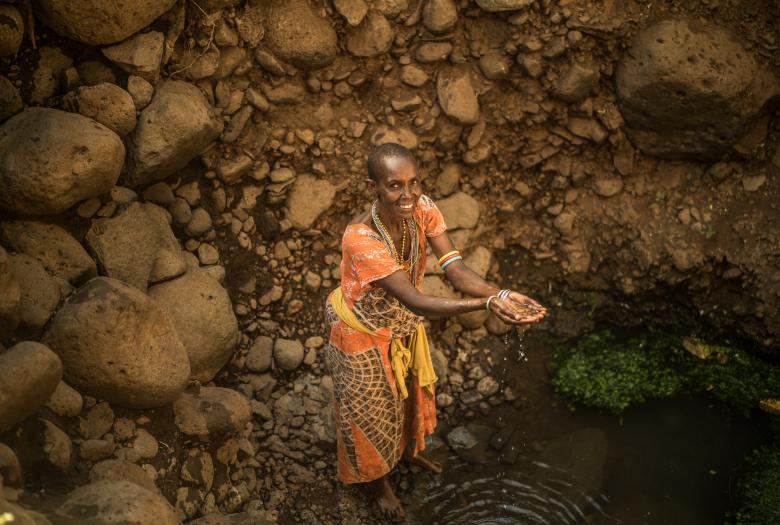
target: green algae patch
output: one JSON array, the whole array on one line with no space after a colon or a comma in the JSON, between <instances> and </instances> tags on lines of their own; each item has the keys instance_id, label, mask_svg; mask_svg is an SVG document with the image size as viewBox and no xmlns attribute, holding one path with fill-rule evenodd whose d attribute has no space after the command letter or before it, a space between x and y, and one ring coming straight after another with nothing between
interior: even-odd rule
<instances>
[{"instance_id":1,"label":"green algae patch","mask_svg":"<svg viewBox=\"0 0 780 525\"><path fill-rule=\"evenodd\" d=\"M780 444L775 442L774 446L760 448L754 451L748 459L745 473L738 484L738 509L734 514L731 521L732 525L775 525L780 523Z\"/></svg>"},{"instance_id":2,"label":"green algae patch","mask_svg":"<svg viewBox=\"0 0 780 525\"><path fill-rule=\"evenodd\" d=\"M620 341L612 332L604 331L591 334L583 338L573 347L562 347L556 352L557 372L552 381L554 388L569 401L591 407L605 408L618 414L631 405L655 398L668 398L679 392L683 385L671 362L674 356L668 351L668 342L659 338L651 339L643 335Z\"/></svg>"},{"instance_id":3,"label":"green algae patch","mask_svg":"<svg viewBox=\"0 0 780 525\"><path fill-rule=\"evenodd\" d=\"M607 409L619 415L629 406L651 399L668 398L681 393L708 392L716 398L746 414L759 404L760 400L776 396L780 390L780 368L739 349L708 344L690 339L682 340L666 333L648 332L623 339L607 330L588 334L573 345L560 346L556 351L555 362L557 370L552 382L555 390L572 404Z\"/></svg>"}]
</instances>

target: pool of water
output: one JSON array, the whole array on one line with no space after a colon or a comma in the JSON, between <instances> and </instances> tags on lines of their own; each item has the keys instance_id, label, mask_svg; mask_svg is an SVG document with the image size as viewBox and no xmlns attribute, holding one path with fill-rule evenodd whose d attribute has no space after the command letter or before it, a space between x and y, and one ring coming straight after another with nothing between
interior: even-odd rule
<instances>
[{"instance_id":1,"label":"pool of water","mask_svg":"<svg viewBox=\"0 0 780 525\"><path fill-rule=\"evenodd\" d=\"M526 337L523 349L529 360L517 359L518 349L497 345L493 350L494 373L521 395L515 406L504 404L468 422L466 427L479 445L457 456L444 444L430 453L444 462L445 472L440 476L420 476L410 508L410 522L438 524L565 524L698 525L723 523L725 515L733 506L736 481L744 456L767 437L759 418L747 419L729 412L706 396L651 401L628 409L622 416L589 409L570 410L549 386L551 347L532 337ZM438 433L443 439L451 429L442 426Z\"/></svg>"}]
</instances>

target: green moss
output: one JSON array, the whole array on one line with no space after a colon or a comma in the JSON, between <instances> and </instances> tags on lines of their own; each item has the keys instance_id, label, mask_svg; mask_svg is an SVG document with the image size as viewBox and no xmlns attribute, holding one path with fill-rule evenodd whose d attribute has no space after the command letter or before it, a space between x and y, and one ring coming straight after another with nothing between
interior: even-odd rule
<instances>
[{"instance_id":1,"label":"green moss","mask_svg":"<svg viewBox=\"0 0 780 525\"><path fill-rule=\"evenodd\" d=\"M680 379L668 362L667 352L661 351L653 341L641 336L622 342L609 332L601 332L592 334L580 340L574 349L560 349L557 355L559 368L552 382L556 390L569 400L588 406L606 408L618 414L632 404L652 398L663 398L672 396L683 387Z\"/></svg>"},{"instance_id":2,"label":"green moss","mask_svg":"<svg viewBox=\"0 0 780 525\"><path fill-rule=\"evenodd\" d=\"M682 392L693 393L707 391L722 401L746 413L756 406L760 399L775 396L780 392L780 368L738 349L695 343L695 350L703 359L684 350L681 340L668 335L650 332L622 340L606 330L591 334L579 340L575 346L560 347L556 353L557 372L552 382L555 389L569 401L587 406L603 408L619 413L629 406L653 398L666 398Z\"/></svg>"},{"instance_id":3,"label":"green moss","mask_svg":"<svg viewBox=\"0 0 780 525\"><path fill-rule=\"evenodd\" d=\"M738 486L738 509L732 517L732 524L737 525L772 525L780 523L780 446L776 444L772 447L764 447L756 450L748 460L747 469Z\"/></svg>"}]
</instances>

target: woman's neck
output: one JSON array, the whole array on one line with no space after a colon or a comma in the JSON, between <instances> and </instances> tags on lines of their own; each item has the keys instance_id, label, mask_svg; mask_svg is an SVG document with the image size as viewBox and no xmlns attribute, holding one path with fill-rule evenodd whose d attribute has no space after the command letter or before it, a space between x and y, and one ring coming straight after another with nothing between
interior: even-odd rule
<instances>
[{"instance_id":1,"label":"woman's neck","mask_svg":"<svg viewBox=\"0 0 780 525\"><path fill-rule=\"evenodd\" d=\"M377 214L380 220L389 231L394 232L400 232L402 227L403 219L399 217L396 217L391 213L386 210L379 204L377 204Z\"/></svg>"}]
</instances>

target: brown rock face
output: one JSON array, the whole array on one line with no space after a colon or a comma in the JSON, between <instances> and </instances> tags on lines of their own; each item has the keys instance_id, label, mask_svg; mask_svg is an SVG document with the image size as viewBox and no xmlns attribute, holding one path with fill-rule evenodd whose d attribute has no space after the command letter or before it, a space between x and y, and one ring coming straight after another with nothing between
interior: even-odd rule
<instances>
[{"instance_id":1,"label":"brown rock face","mask_svg":"<svg viewBox=\"0 0 780 525\"><path fill-rule=\"evenodd\" d=\"M717 26L702 22L677 19L662 21L646 28L638 34L631 47L619 64L616 79L617 93L620 99L622 113L627 125L626 132L634 145L647 154L670 159L719 160L764 110L766 102L780 93L777 80L768 72L763 70L751 53L747 52L735 36Z\"/></svg>"},{"instance_id":2,"label":"brown rock face","mask_svg":"<svg viewBox=\"0 0 780 525\"><path fill-rule=\"evenodd\" d=\"M94 45L101 45L113 43L123 40L148 25L174 5L175 0L62 0L36 0L36 12L42 20L59 34L85 44Z\"/></svg>"},{"instance_id":3,"label":"brown rock face","mask_svg":"<svg viewBox=\"0 0 780 525\"><path fill-rule=\"evenodd\" d=\"M134 288L114 279L99 277L90 281L71 295L54 317L44 339L63 361L65 379L72 385L84 393L130 408L148 408L162 406L176 399L183 390L190 376L189 358L169 318L148 296Z\"/></svg>"},{"instance_id":4,"label":"brown rock face","mask_svg":"<svg viewBox=\"0 0 780 525\"><path fill-rule=\"evenodd\" d=\"M338 52L336 32L328 21L322 18L315 13L306 0L277 0L272 3L269 12L267 34L269 46L280 58L302 69L307 70L317 69L325 66L332 62Z\"/></svg>"},{"instance_id":5,"label":"brown rock face","mask_svg":"<svg viewBox=\"0 0 780 525\"><path fill-rule=\"evenodd\" d=\"M70 493L63 504L57 509L57 515L64 519L77 520L78 523L113 523L129 525L177 525L181 523L174 510L164 497L129 481L120 481L106 480L96 482L79 488ZM88 513L89 519L84 519L85 513Z\"/></svg>"},{"instance_id":6,"label":"brown rock face","mask_svg":"<svg viewBox=\"0 0 780 525\"><path fill-rule=\"evenodd\" d=\"M118 135L98 122L84 116L52 109L35 107L28 109L6 121L0 128L0 186L3 190L0 194L0 208L21 215L44 215L61 213L81 200L107 193L117 181L124 160L125 148Z\"/></svg>"}]
</instances>

